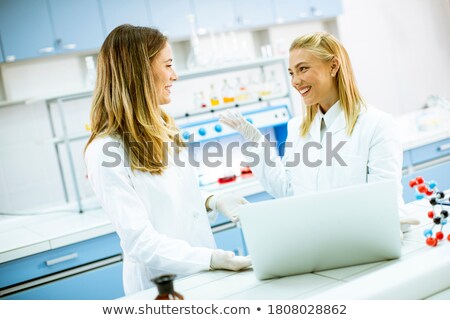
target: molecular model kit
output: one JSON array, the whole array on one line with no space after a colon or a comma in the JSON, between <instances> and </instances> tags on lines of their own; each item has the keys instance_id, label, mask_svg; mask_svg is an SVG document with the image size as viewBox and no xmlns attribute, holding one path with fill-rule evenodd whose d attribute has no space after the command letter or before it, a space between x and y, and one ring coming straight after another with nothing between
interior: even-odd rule
<instances>
[{"instance_id":1,"label":"molecular model kit","mask_svg":"<svg viewBox=\"0 0 450 320\"><path fill-rule=\"evenodd\" d=\"M426 181L420 176L409 181L409 186L415 189L416 193L416 200L427 199L432 207L432 209L428 212L428 216L433 222L433 226L423 232L426 239L426 244L434 247L438 245L439 241L443 240L445 236L443 232L444 227L448 222L448 211L443 207L450 206L450 192L446 193L438 190L436 181ZM433 229L438 228L438 231L434 234ZM450 242L450 233L446 238Z\"/></svg>"}]
</instances>

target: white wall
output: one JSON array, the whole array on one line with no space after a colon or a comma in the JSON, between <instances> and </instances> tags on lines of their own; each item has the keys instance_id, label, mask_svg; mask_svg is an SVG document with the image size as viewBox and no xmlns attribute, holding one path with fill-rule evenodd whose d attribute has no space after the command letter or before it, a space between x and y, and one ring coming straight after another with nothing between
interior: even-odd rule
<instances>
[{"instance_id":1,"label":"white wall","mask_svg":"<svg viewBox=\"0 0 450 320\"><path fill-rule=\"evenodd\" d=\"M450 2L445 0L343 0L343 6L344 14L337 19L340 37L351 57L360 89L368 102L396 115L408 112L422 107L425 103L428 96L435 93L450 100Z\"/></svg>"}]
</instances>

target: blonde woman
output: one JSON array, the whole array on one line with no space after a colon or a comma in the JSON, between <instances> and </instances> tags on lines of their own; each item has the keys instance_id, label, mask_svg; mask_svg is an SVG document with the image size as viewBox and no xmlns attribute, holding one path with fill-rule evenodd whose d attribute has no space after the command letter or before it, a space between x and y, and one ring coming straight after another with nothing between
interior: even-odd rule
<instances>
[{"instance_id":1,"label":"blonde woman","mask_svg":"<svg viewBox=\"0 0 450 320\"><path fill-rule=\"evenodd\" d=\"M289 121L284 160L279 159L273 151L269 160L264 158L264 148L260 145L252 150L257 156L253 164L252 170L269 193L275 197L282 197L389 179L396 180L398 187L398 200L401 208L403 203L401 179L402 173L402 147L395 132L395 124L392 116L365 104L357 87L349 57L344 47L336 38L326 32L318 32L299 37L293 41L290 50L288 71L291 76L291 85L301 94L305 107L303 117L295 117ZM221 115L221 121L238 131L248 140L259 143L265 141L260 132L237 112L229 112ZM412 219L400 219L403 225L419 223Z\"/></svg>"},{"instance_id":2,"label":"blonde woman","mask_svg":"<svg viewBox=\"0 0 450 320\"><path fill-rule=\"evenodd\" d=\"M250 266L250 258L236 256L231 252L217 250L208 219L207 210L212 217L217 210L232 219L235 209L246 202L243 198L230 195L214 196L202 194L199 189L195 170L189 163L173 120L160 106L169 103L172 86L177 77L172 65L172 52L165 36L156 29L123 25L113 29L104 42L98 55L98 77L94 93L91 115L92 134L85 149L85 159L89 180L101 205L109 217L120 238L124 256L124 292L129 294L152 287L150 279L163 273L188 274L210 269L221 269L238 270Z\"/></svg>"}]
</instances>

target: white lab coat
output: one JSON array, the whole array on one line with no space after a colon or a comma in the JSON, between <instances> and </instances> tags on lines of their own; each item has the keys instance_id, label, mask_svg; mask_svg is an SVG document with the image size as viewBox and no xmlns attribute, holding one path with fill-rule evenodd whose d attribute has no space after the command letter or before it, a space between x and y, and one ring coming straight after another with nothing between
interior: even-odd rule
<instances>
[{"instance_id":1,"label":"white lab coat","mask_svg":"<svg viewBox=\"0 0 450 320\"><path fill-rule=\"evenodd\" d=\"M153 286L150 279L162 274L173 273L179 275L190 274L209 269L212 250L216 248L205 207L205 200L198 187L197 176L193 167L186 161L184 167L176 165L171 157L168 167L161 176L132 170L124 165L124 150L122 144L110 137L95 139L86 150L85 159L89 180L101 205L111 221L120 238L124 256L123 275L124 290L127 295ZM112 152L120 156L120 164L113 167L105 167L102 162L110 163L115 161ZM106 144L110 146L106 154L103 149ZM186 155L183 151L181 158L186 160Z\"/></svg>"},{"instance_id":2,"label":"white lab coat","mask_svg":"<svg viewBox=\"0 0 450 320\"><path fill-rule=\"evenodd\" d=\"M401 144L396 133L396 126L392 116L372 107L363 108L358 118L351 136L347 135L345 118L344 113L338 102L332 107L338 107L340 112L327 130L332 133L332 144L333 148L341 141L345 141L344 146L337 152L348 166L341 166L334 158L329 167L326 163L326 133L321 141L320 135L321 113L317 113L306 137L300 136L301 117L293 117L288 124L288 132L285 154L281 161L272 148L270 158L274 165L269 165L264 160L257 163L252 170L258 178L267 192L276 197L283 197L332 189L352 185L391 179L397 182L399 207L401 211L404 204L402 197L402 186L401 182L403 153ZM307 166L303 160L295 165L286 165L293 162L294 157L304 157L303 150L304 145L309 142L317 142L323 145L323 149L309 148L308 159L311 163L322 159L322 164L315 167ZM260 145L252 150L260 159L264 159L264 148ZM400 216L404 215L399 211Z\"/></svg>"}]
</instances>

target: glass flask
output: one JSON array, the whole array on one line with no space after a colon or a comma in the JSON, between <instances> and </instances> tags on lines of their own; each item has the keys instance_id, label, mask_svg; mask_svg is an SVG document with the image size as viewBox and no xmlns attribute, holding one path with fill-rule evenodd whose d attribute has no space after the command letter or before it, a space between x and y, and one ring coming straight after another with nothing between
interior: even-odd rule
<instances>
[{"instance_id":1,"label":"glass flask","mask_svg":"<svg viewBox=\"0 0 450 320\"><path fill-rule=\"evenodd\" d=\"M175 279L176 275L172 274L165 274L167 275L162 275L151 280L151 281L155 283L157 287L159 293L155 300L184 300L184 297L180 294L178 293L174 290L173 281Z\"/></svg>"}]
</instances>

